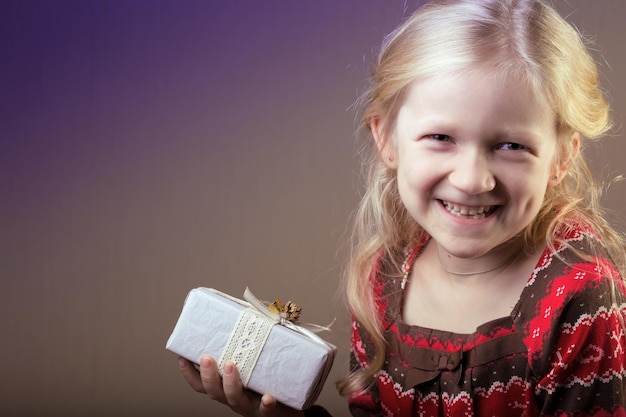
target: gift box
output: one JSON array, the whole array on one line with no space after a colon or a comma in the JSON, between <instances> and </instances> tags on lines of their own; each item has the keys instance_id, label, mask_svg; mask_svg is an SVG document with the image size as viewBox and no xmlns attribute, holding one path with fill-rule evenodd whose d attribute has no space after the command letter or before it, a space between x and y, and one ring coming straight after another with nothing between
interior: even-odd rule
<instances>
[{"instance_id":1,"label":"gift box","mask_svg":"<svg viewBox=\"0 0 626 417\"><path fill-rule=\"evenodd\" d=\"M220 370L226 361L233 361L237 366L243 386L260 394L271 394L281 403L299 410L307 409L314 404L331 369L336 351L335 347L304 327L295 325L260 302L247 291L246 296L249 302L235 298L211 288L197 288L189 291L180 316L173 331L166 344L166 349L198 364L202 356L207 355L214 357Z\"/></svg>"}]
</instances>

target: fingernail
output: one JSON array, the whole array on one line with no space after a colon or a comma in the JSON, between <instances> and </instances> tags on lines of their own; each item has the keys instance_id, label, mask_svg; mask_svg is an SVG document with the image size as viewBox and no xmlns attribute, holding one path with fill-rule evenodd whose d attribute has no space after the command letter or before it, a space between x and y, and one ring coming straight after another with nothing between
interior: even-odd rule
<instances>
[{"instance_id":1,"label":"fingernail","mask_svg":"<svg viewBox=\"0 0 626 417\"><path fill-rule=\"evenodd\" d=\"M202 357L200 363L201 367L206 369L210 368L211 364L211 362L209 358L207 357Z\"/></svg>"},{"instance_id":2,"label":"fingernail","mask_svg":"<svg viewBox=\"0 0 626 417\"><path fill-rule=\"evenodd\" d=\"M179 357L178 360L178 364L179 368L184 369L186 366L186 361L181 357Z\"/></svg>"},{"instance_id":3,"label":"fingernail","mask_svg":"<svg viewBox=\"0 0 626 417\"><path fill-rule=\"evenodd\" d=\"M272 398L266 395L263 395L261 399L261 403L266 407L273 406L274 402Z\"/></svg>"},{"instance_id":4,"label":"fingernail","mask_svg":"<svg viewBox=\"0 0 626 417\"><path fill-rule=\"evenodd\" d=\"M224 366L223 370L224 374L228 374L229 375L233 373L234 367L233 363L229 362L227 362Z\"/></svg>"}]
</instances>

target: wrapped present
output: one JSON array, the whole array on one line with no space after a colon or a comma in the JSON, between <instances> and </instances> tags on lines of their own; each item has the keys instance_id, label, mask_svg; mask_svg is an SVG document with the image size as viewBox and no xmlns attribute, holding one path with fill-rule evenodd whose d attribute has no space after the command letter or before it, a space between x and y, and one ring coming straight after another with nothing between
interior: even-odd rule
<instances>
[{"instance_id":1,"label":"wrapped present","mask_svg":"<svg viewBox=\"0 0 626 417\"><path fill-rule=\"evenodd\" d=\"M209 355L216 359L220 373L225 362L230 361L236 363L243 385L247 388L262 394L271 394L281 403L299 410L310 408L317 399L333 363L336 347L325 341L305 327L294 324L300 313L298 306L290 302L283 306L278 302L268 306L258 300L246 289L244 296L247 302L209 288L195 288L187 296L180 316L165 348L197 364L202 356Z\"/></svg>"}]
</instances>

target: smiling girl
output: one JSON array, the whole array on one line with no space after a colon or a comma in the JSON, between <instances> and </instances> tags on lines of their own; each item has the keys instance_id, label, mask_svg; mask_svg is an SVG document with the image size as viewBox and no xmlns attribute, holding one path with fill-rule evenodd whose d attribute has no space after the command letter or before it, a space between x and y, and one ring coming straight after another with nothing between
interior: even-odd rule
<instances>
[{"instance_id":1,"label":"smiling girl","mask_svg":"<svg viewBox=\"0 0 626 417\"><path fill-rule=\"evenodd\" d=\"M582 157L581 146L609 129L608 107L598 87L597 68L576 31L542 1L522 0L435 1L422 8L387 38L372 75L371 89L364 97L363 124L371 134L367 192L357 213L354 251L347 275L348 298L353 314L353 372L339 387L349 397L353 415L434 416L626 416L626 338L624 334L624 244L621 236L604 221L598 203L599 191Z\"/></svg>"},{"instance_id":2,"label":"smiling girl","mask_svg":"<svg viewBox=\"0 0 626 417\"><path fill-rule=\"evenodd\" d=\"M353 251L346 273L347 298L353 316L351 373L338 385L341 393L348 396L353 416L626 416L625 251L623 237L605 221L598 203L600 191L583 158L582 147L609 130L608 107L598 85L598 70L577 32L542 0L437 0L421 8L387 37L372 73L370 90L362 98L366 150L367 189L355 217ZM299 415L295 411L276 406L272 396L256 397L240 388L234 368L220 380L212 359L205 358L198 376L187 363L182 370L191 385L246 415ZM307 415L323 415L323 409L308 410Z\"/></svg>"}]
</instances>

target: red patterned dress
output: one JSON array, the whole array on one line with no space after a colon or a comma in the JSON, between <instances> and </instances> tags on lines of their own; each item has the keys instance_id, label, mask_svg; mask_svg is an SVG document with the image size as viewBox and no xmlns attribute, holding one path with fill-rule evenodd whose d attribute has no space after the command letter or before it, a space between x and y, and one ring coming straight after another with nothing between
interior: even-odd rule
<instances>
[{"instance_id":1,"label":"red patterned dress","mask_svg":"<svg viewBox=\"0 0 626 417\"><path fill-rule=\"evenodd\" d=\"M511 315L483 324L473 334L458 334L408 325L402 321L400 312L403 294L401 280L385 278L387 265L382 259L375 275L375 290L388 347L385 367L377 373L373 388L350 396L350 409L354 416L468 416L530 417L535 416L584 417L626 416L626 337L620 319L626 317L626 303L621 301L619 306L612 305L609 285L604 276L613 266L602 260L597 262L582 261L569 247L559 247L555 253L545 249ZM373 352L370 336L357 322L353 322L352 337L352 367L366 366ZM568 232L567 241L586 254L592 239L580 230ZM407 275L422 246L410 248L404 267ZM624 286L620 281L616 287L623 301Z\"/></svg>"}]
</instances>

